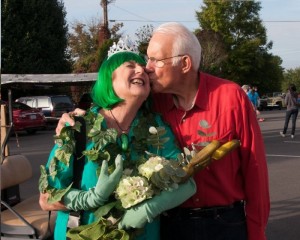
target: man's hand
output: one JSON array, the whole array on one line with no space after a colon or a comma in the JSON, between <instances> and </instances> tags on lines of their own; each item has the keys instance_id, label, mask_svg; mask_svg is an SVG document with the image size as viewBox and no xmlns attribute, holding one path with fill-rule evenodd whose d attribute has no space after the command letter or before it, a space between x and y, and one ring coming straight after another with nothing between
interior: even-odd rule
<instances>
[{"instance_id":1,"label":"man's hand","mask_svg":"<svg viewBox=\"0 0 300 240\"><path fill-rule=\"evenodd\" d=\"M86 112L87 111L77 108L72 112L66 113L64 113L60 119L56 128L56 134L58 137L63 127L67 126L65 125L68 124L70 126L74 126L75 124L75 122L73 118L72 120L72 116L84 116Z\"/></svg>"}]
</instances>

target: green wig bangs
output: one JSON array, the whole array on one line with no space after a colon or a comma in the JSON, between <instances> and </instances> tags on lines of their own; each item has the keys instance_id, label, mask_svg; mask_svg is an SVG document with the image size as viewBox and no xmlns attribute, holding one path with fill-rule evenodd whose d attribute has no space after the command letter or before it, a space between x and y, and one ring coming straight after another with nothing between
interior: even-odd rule
<instances>
[{"instance_id":1,"label":"green wig bangs","mask_svg":"<svg viewBox=\"0 0 300 240\"><path fill-rule=\"evenodd\" d=\"M94 85L92 89L91 94L93 101L95 105L105 109L110 109L116 104L124 100L118 97L115 93L113 89L112 82L112 75L115 70L121 65L126 62L130 61L134 61L142 65L146 65L146 61L142 57L135 53L131 52L120 52L113 55L109 58L104 61L101 66L99 70L97 80Z\"/></svg>"}]
</instances>

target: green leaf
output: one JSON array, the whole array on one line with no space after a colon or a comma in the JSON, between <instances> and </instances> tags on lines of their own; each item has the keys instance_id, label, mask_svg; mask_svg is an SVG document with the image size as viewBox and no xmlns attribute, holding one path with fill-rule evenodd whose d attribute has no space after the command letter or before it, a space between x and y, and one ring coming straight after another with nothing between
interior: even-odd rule
<instances>
[{"instance_id":1,"label":"green leaf","mask_svg":"<svg viewBox=\"0 0 300 240\"><path fill-rule=\"evenodd\" d=\"M117 139L117 133L116 129L107 129L107 131L103 132L100 133L101 137L99 142L99 146L102 150L107 144L111 143L115 143Z\"/></svg>"},{"instance_id":2,"label":"green leaf","mask_svg":"<svg viewBox=\"0 0 300 240\"><path fill-rule=\"evenodd\" d=\"M69 164L70 158L72 154L68 152L61 148L62 149L57 149L55 152L55 156L58 160L62 162L67 166L69 166Z\"/></svg>"},{"instance_id":3,"label":"green leaf","mask_svg":"<svg viewBox=\"0 0 300 240\"><path fill-rule=\"evenodd\" d=\"M48 186L48 177L45 166L41 165L40 168L41 175L39 179L39 192L41 193L45 193Z\"/></svg>"},{"instance_id":4,"label":"green leaf","mask_svg":"<svg viewBox=\"0 0 300 240\"><path fill-rule=\"evenodd\" d=\"M80 225L79 227L71 228L67 233L67 237L71 239L78 240L76 239L81 240L86 239L93 240L104 239L102 238L109 224L107 221L101 218L96 221L90 224L84 225Z\"/></svg>"},{"instance_id":5,"label":"green leaf","mask_svg":"<svg viewBox=\"0 0 300 240\"><path fill-rule=\"evenodd\" d=\"M99 150L95 149L90 149L92 150L87 150L83 151L83 154L88 157L88 158L90 161L94 161L98 159L99 154Z\"/></svg>"},{"instance_id":6,"label":"green leaf","mask_svg":"<svg viewBox=\"0 0 300 240\"><path fill-rule=\"evenodd\" d=\"M154 139L149 137L147 140L148 143L150 144L154 144L158 142L158 139L156 138Z\"/></svg>"},{"instance_id":7,"label":"green leaf","mask_svg":"<svg viewBox=\"0 0 300 240\"><path fill-rule=\"evenodd\" d=\"M215 136L217 134L214 132L210 133L207 133L206 136L208 137Z\"/></svg>"},{"instance_id":8,"label":"green leaf","mask_svg":"<svg viewBox=\"0 0 300 240\"><path fill-rule=\"evenodd\" d=\"M62 197L68 192L72 185L72 183L65 189L58 189L52 188L49 190L48 191L49 194L48 203L54 203L60 201L61 201Z\"/></svg>"},{"instance_id":9,"label":"green leaf","mask_svg":"<svg viewBox=\"0 0 300 240\"><path fill-rule=\"evenodd\" d=\"M164 138L163 138L160 140L162 144L167 143L168 142L170 138L168 137Z\"/></svg>"},{"instance_id":10,"label":"green leaf","mask_svg":"<svg viewBox=\"0 0 300 240\"><path fill-rule=\"evenodd\" d=\"M164 127L158 127L156 128L158 132L157 134L160 136L165 135L167 132Z\"/></svg>"},{"instance_id":11,"label":"green leaf","mask_svg":"<svg viewBox=\"0 0 300 240\"><path fill-rule=\"evenodd\" d=\"M115 207L118 202L119 201L115 201L113 202L109 202L109 203L102 206L97 209L94 213L95 217L98 218L104 217L106 215Z\"/></svg>"},{"instance_id":12,"label":"green leaf","mask_svg":"<svg viewBox=\"0 0 300 240\"><path fill-rule=\"evenodd\" d=\"M198 135L202 136L206 136L206 133L200 130L198 130Z\"/></svg>"},{"instance_id":13,"label":"green leaf","mask_svg":"<svg viewBox=\"0 0 300 240\"><path fill-rule=\"evenodd\" d=\"M108 239L121 240L128 240L130 239L129 235L125 230L121 229L113 229L113 230L105 235L105 239L110 240Z\"/></svg>"},{"instance_id":14,"label":"green leaf","mask_svg":"<svg viewBox=\"0 0 300 240\"><path fill-rule=\"evenodd\" d=\"M53 181L57 173L56 166L56 162L57 158L55 157L54 157L50 160L49 167L49 175L52 177Z\"/></svg>"},{"instance_id":15,"label":"green leaf","mask_svg":"<svg viewBox=\"0 0 300 240\"><path fill-rule=\"evenodd\" d=\"M200 120L199 125L203 128L207 129L211 127L211 125L209 125L209 123L205 120Z\"/></svg>"}]
</instances>

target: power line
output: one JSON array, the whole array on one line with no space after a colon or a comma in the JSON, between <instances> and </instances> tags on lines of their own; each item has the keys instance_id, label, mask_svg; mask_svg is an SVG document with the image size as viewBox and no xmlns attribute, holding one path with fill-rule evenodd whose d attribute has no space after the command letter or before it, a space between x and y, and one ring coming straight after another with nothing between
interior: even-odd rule
<instances>
[{"instance_id":1,"label":"power line","mask_svg":"<svg viewBox=\"0 0 300 240\"><path fill-rule=\"evenodd\" d=\"M152 20L132 20L134 19L130 20L115 19L113 20L108 20L111 22L121 21L124 22L153 22L157 23L164 22L178 22L178 20L154 20L156 21ZM196 21L184 21L180 20L180 22L198 22Z\"/></svg>"},{"instance_id":2,"label":"power line","mask_svg":"<svg viewBox=\"0 0 300 240\"><path fill-rule=\"evenodd\" d=\"M282 23L280 22L285 23L299 23L300 21L300 20L268 20L264 21L261 22L270 22L273 23L271 22L277 23L279 22Z\"/></svg>"},{"instance_id":3,"label":"power line","mask_svg":"<svg viewBox=\"0 0 300 240\"><path fill-rule=\"evenodd\" d=\"M151 22L153 21L142 16L140 16L127 10L120 7L116 6L116 4L113 4L113 6L126 12L130 14L139 18L144 19ZM125 20L120 20L123 21Z\"/></svg>"},{"instance_id":4,"label":"power line","mask_svg":"<svg viewBox=\"0 0 300 240\"><path fill-rule=\"evenodd\" d=\"M111 22L115 22L119 21L126 22L152 22L156 23L165 22L188 22L199 22L195 20L144 20L126 19L114 19L112 20L108 20ZM300 20L266 20L261 22L270 23L300 23Z\"/></svg>"}]
</instances>

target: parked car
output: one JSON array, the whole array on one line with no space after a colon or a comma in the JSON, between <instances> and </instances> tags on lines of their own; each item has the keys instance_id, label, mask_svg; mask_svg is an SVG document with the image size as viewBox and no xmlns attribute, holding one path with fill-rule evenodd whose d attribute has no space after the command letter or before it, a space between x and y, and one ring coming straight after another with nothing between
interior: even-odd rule
<instances>
[{"instance_id":1,"label":"parked car","mask_svg":"<svg viewBox=\"0 0 300 240\"><path fill-rule=\"evenodd\" d=\"M31 107L35 108L39 108L44 114L48 125L49 124L56 124L57 122L60 118L63 113L73 111L74 109L74 104L69 96L65 95L55 95L51 96L31 96L19 98L15 101L23 103Z\"/></svg>"},{"instance_id":2,"label":"parked car","mask_svg":"<svg viewBox=\"0 0 300 240\"><path fill-rule=\"evenodd\" d=\"M268 106L267 97L263 96L259 99L259 103L258 110L260 111L267 110L268 108Z\"/></svg>"},{"instance_id":3,"label":"parked car","mask_svg":"<svg viewBox=\"0 0 300 240\"><path fill-rule=\"evenodd\" d=\"M267 96L268 109L273 109L277 108L277 109L281 110L281 109L286 107L285 101L285 97L284 93L280 92L272 92L274 93L269 93L265 96Z\"/></svg>"},{"instance_id":4,"label":"parked car","mask_svg":"<svg viewBox=\"0 0 300 240\"><path fill-rule=\"evenodd\" d=\"M37 130L41 130L46 128L46 120L44 115L41 110L35 108L31 108L31 107L25 104L18 102L12 102L12 106L13 114L12 113L13 121L13 126L14 126L13 130L16 132L22 131L26 131L29 134L34 134Z\"/></svg>"},{"instance_id":5,"label":"parked car","mask_svg":"<svg viewBox=\"0 0 300 240\"><path fill-rule=\"evenodd\" d=\"M86 110L91 107L92 103L92 99L90 93L84 93L81 97L77 105L78 108Z\"/></svg>"}]
</instances>

